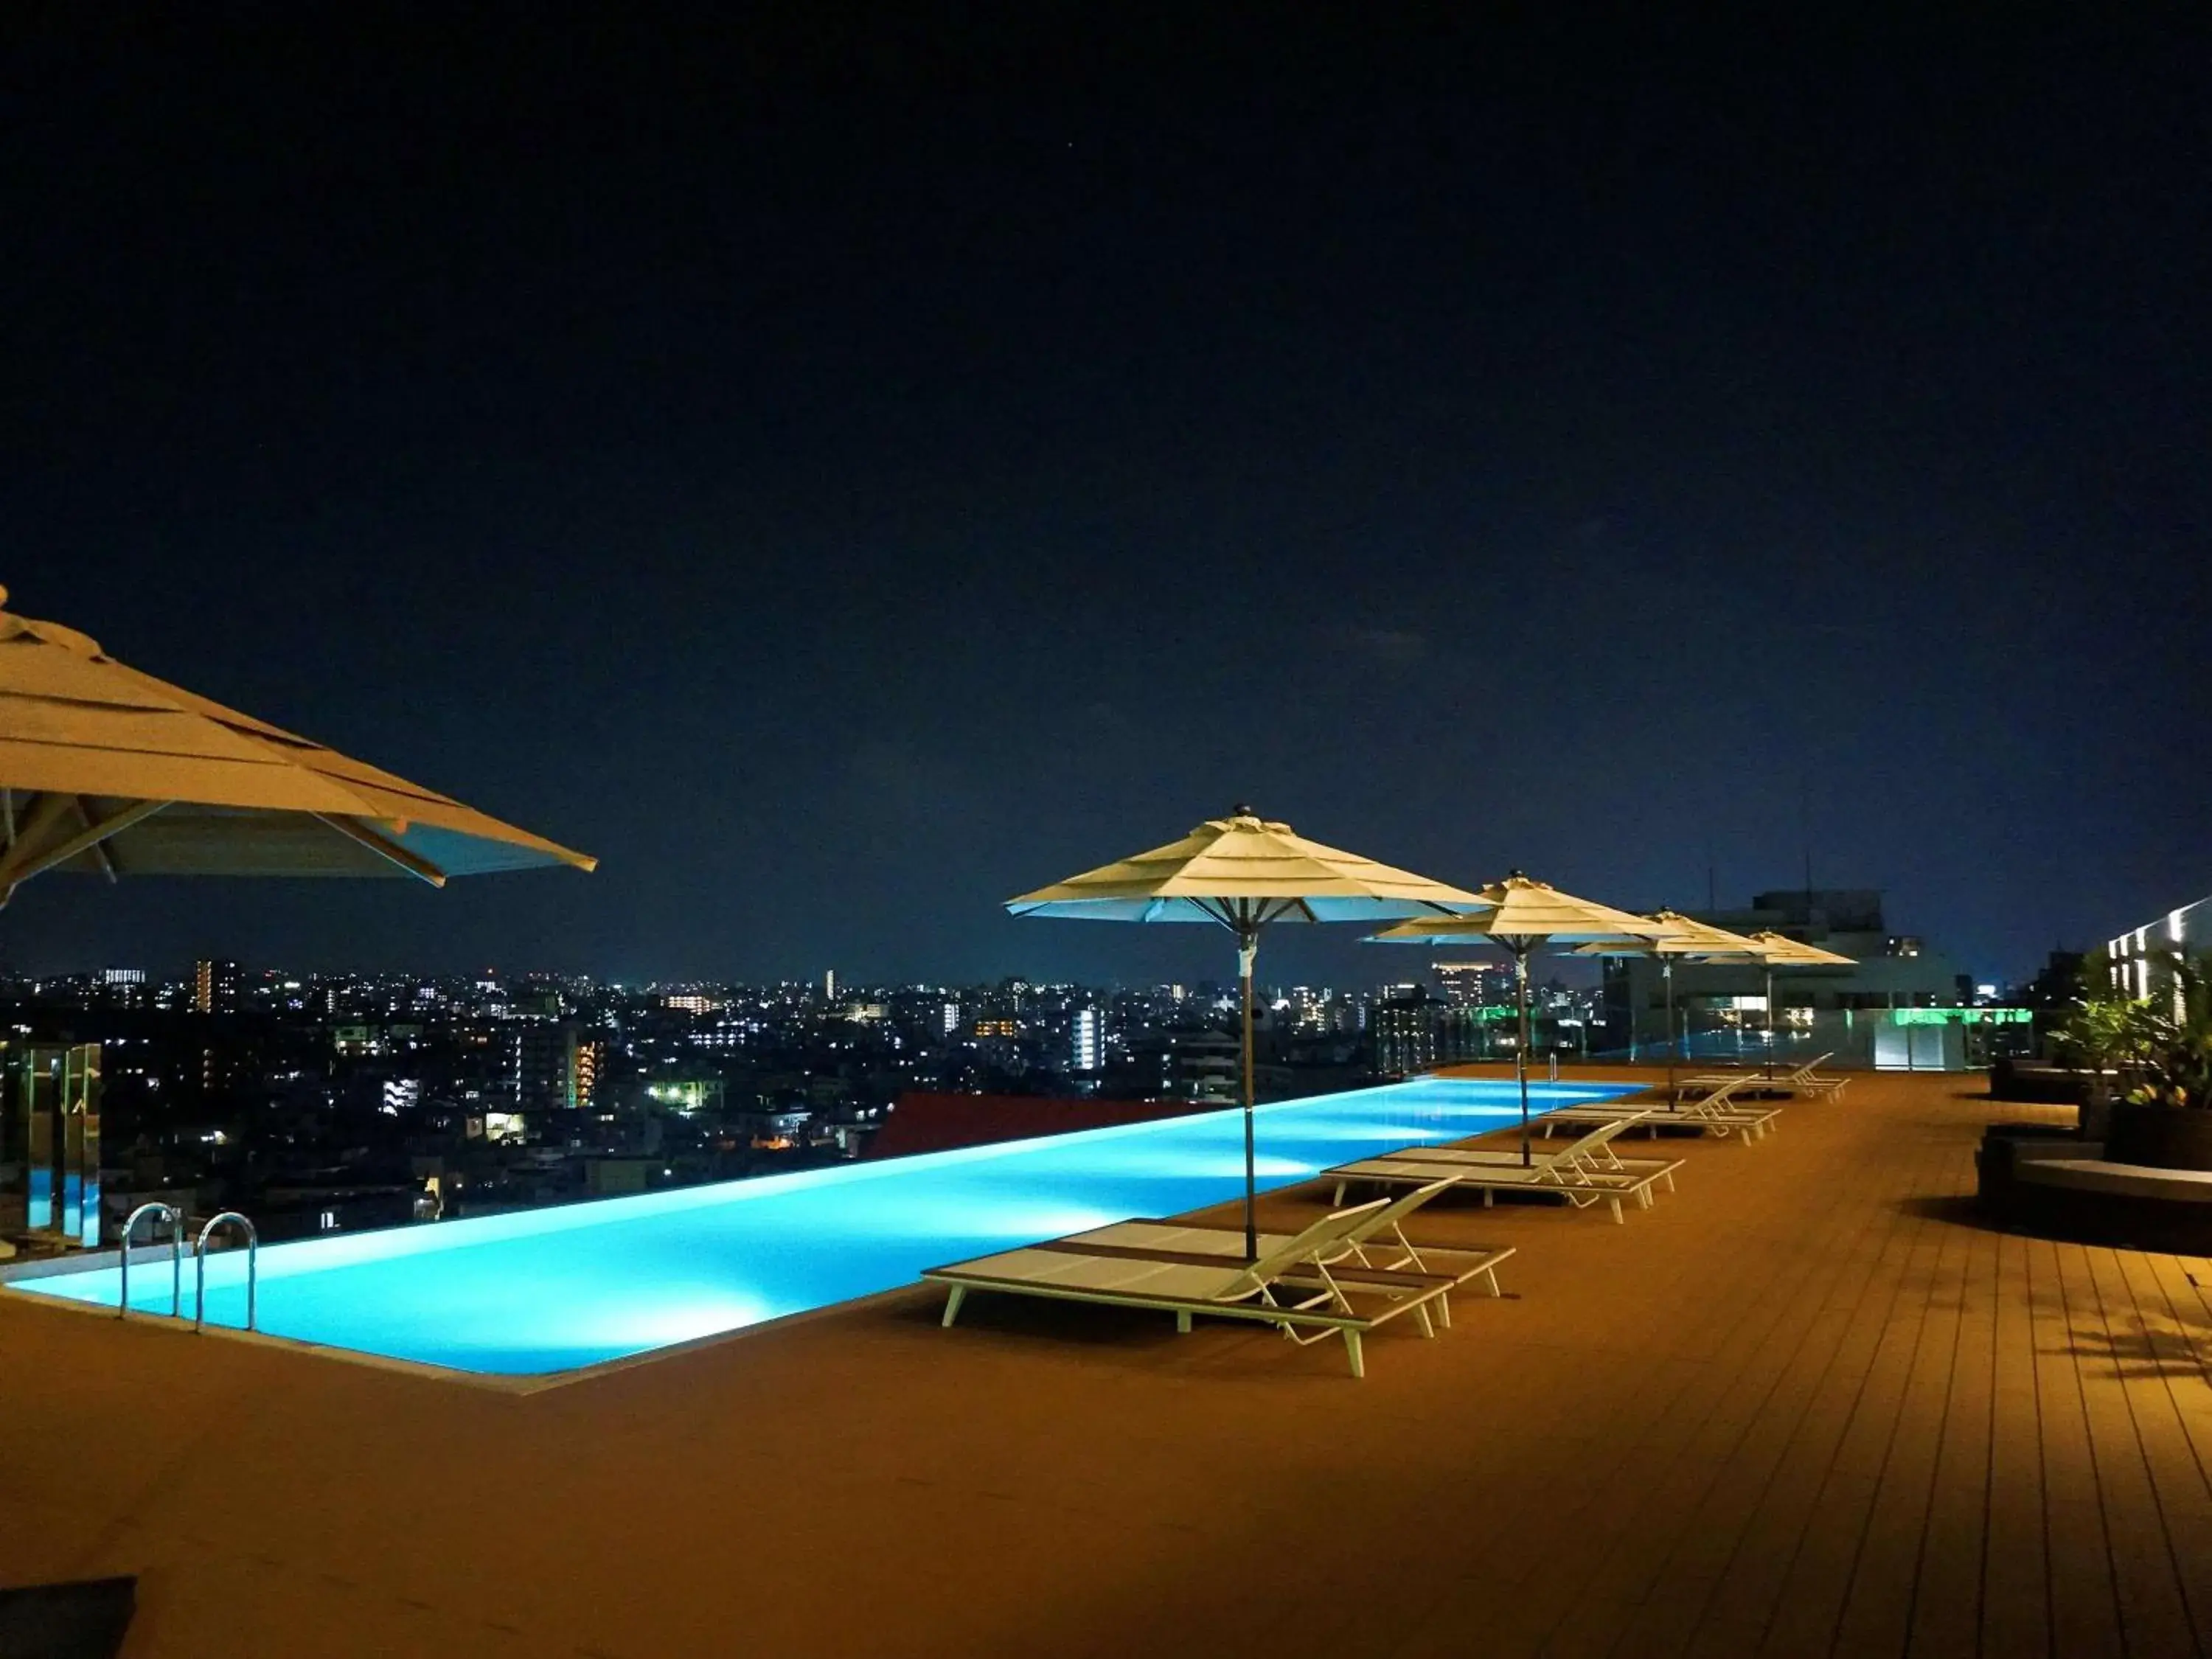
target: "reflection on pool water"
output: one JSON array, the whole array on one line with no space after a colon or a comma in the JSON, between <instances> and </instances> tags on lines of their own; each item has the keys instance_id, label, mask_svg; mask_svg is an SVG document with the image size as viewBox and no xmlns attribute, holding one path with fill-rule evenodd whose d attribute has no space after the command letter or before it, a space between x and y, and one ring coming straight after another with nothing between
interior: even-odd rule
<instances>
[{"instance_id":1,"label":"reflection on pool water","mask_svg":"<svg viewBox=\"0 0 2212 1659\"><path fill-rule=\"evenodd\" d=\"M504 1215L285 1243L260 1251L258 1327L271 1334L483 1373L543 1374L604 1362L912 1283L920 1269L1137 1216L1172 1214L1236 1197L1243 1182L1241 1115L1235 1110ZM1263 1189L1296 1183L1333 1164L1410 1144L1455 1139L1516 1121L1518 1098L1510 1082L1427 1079L1261 1107L1258 1171ZM234 1251L209 1259L208 1319L214 1325L243 1322L245 1255ZM15 1282L10 1291L114 1305L118 1274L113 1269ZM1531 1084L1534 1110L1624 1092L1597 1085ZM167 1311L167 1265L134 1273L133 1308Z\"/></svg>"}]
</instances>

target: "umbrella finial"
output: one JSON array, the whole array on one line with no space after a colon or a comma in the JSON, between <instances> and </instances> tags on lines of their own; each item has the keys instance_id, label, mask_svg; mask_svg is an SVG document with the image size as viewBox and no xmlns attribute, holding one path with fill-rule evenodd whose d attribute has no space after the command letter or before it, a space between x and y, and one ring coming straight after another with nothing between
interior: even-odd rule
<instances>
[{"instance_id":1,"label":"umbrella finial","mask_svg":"<svg viewBox=\"0 0 2212 1659\"><path fill-rule=\"evenodd\" d=\"M8 592L4 586L0 586L0 605L4 605L8 597Z\"/></svg>"}]
</instances>

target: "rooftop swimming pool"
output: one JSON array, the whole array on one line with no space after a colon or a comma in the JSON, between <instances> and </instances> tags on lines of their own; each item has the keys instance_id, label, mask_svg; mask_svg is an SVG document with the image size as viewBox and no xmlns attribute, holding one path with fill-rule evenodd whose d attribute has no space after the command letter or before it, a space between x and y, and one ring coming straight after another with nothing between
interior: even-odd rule
<instances>
[{"instance_id":1,"label":"rooftop swimming pool","mask_svg":"<svg viewBox=\"0 0 2212 1659\"><path fill-rule=\"evenodd\" d=\"M1234 1110L539 1210L279 1244L259 1251L258 1328L269 1334L477 1373L526 1376L562 1373L914 1283L920 1270L1137 1216L1167 1216L1237 1197L1243 1189L1241 1115ZM1297 1183L1334 1164L1410 1145L1454 1140L1518 1121L1517 1093L1510 1082L1427 1079L1260 1107L1257 1171L1262 1190ZM245 1252L231 1250L208 1259L207 1322L234 1327L245 1322ZM115 1306L119 1273L114 1267L13 1281L9 1291ZM167 1260L133 1263L132 1308L166 1315L171 1280ZM1532 1110L1613 1097L1627 1086L1531 1083ZM193 1295L189 1261L184 1294L188 1319Z\"/></svg>"}]
</instances>

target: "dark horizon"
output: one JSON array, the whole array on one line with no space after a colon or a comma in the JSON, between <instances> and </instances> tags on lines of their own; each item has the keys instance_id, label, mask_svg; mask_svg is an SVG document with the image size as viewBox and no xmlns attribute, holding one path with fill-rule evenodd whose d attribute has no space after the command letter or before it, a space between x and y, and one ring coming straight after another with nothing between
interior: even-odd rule
<instances>
[{"instance_id":1,"label":"dark horizon","mask_svg":"<svg viewBox=\"0 0 2212 1659\"><path fill-rule=\"evenodd\" d=\"M47 14L10 36L9 374L0 384L9 609L81 628L125 661L600 856L602 869L413 884L33 881L0 915L0 958L21 970L191 959L580 971L614 980L1222 978L1229 945L1215 933L1010 920L1005 897L1165 841L1243 799L1316 839L1466 885L1516 867L1613 904L1698 909L1803 883L1885 890L1889 925L2002 980L2211 891L2201 642L2212 634L2209 31L2178 20L1613 27L1278 9L1007 9L960 31L849 9L563 26L498 8L428 21L237 4L185 17ZM1261 978L1395 977L1346 927L1270 938Z\"/></svg>"}]
</instances>

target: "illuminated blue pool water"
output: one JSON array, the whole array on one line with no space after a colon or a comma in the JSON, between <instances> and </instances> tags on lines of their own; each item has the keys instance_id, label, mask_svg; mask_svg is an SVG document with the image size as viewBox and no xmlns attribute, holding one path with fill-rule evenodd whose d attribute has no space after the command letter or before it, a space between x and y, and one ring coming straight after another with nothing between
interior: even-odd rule
<instances>
[{"instance_id":1,"label":"illuminated blue pool water","mask_svg":"<svg viewBox=\"0 0 2212 1659\"><path fill-rule=\"evenodd\" d=\"M499 1216L285 1243L260 1251L258 1326L266 1333L481 1373L542 1374L582 1367L909 1284L921 1269L1139 1215L1170 1215L1237 1196L1243 1179L1241 1115L1230 1111ZM1510 1082L1429 1079L1261 1107L1257 1176L1263 1189L1296 1183L1331 1165L1414 1143L1454 1140L1517 1121L1517 1097ZM235 1251L209 1259L209 1322L243 1323L245 1254ZM112 1269L15 1282L13 1291L115 1305L118 1273ZM167 1261L133 1267L132 1306L167 1312ZM1620 1086L1532 1084L1536 1109L1621 1094Z\"/></svg>"}]
</instances>

